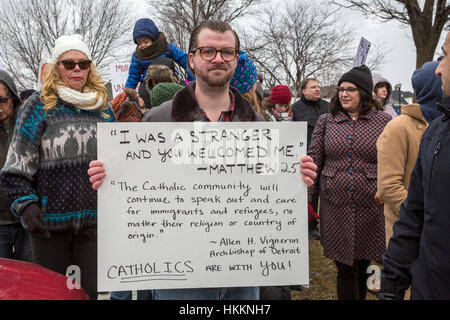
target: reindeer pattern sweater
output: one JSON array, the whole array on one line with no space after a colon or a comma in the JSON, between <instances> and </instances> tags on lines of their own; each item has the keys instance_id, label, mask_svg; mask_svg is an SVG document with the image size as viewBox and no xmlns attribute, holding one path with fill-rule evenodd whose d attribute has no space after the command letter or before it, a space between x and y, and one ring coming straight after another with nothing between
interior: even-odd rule
<instances>
[{"instance_id":1,"label":"reindeer pattern sweater","mask_svg":"<svg viewBox=\"0 0 450 320\"><path fill-rule=\"evenodd\" d=\"M110 107L105 112L108 117L102 116L99 111L87 111L81 110L72 105L59 100L56 108L46 113L38 94L34 94L19 111L15 129L8 153L6 162L0 173L0 180L4 192L12 201L11 209L16 216L20 216L23 210L35 201L41 208L44 213L44 217L51 231L79 230L96 226L97 216L97 195L91 186L87 172L91 160L97 159L97 122L116 122Z\"/></svg>"}]
</instances>

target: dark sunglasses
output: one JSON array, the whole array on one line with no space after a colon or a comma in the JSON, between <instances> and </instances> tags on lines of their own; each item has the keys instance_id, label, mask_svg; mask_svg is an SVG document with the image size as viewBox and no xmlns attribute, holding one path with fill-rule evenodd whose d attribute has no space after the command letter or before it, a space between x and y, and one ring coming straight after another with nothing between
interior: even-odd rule
<instances>
[{"instance_id":1,"label":"dark sunglasses","mask_svg":"<svg viewBox=\"0 0 450 320\"><path fill-rule=\"evenodd\" d=\"M77 64L81 70L84 70L89 69L90 66L92 62L91 60L84 60L77 62L70 60L63 60L58 62L58 63L63 64L64 68L67 70L72 70L74 69Z\"/></svg>"},{"instance_id":2,"label":"dark sunglasses","mask_svg":"<svg viewBox=\"0 0 450 320\"><path fill-rule=\"evenodd\" d=\"M0 103L4 103L9 102L7 101L11 98L9 97L1 97L0 95Z\"/></svg>"}]
</instances>

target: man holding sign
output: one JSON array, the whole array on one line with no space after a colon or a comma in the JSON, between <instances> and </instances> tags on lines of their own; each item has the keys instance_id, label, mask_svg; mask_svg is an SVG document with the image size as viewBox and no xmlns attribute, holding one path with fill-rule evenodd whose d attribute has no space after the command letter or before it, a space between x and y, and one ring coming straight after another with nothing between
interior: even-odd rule
<instances>
[{"instance_id":1,"label":"man holding sign","mask_svg":"<svg viewBox=\"0 0 450 320\"><path fill-rule=\"evenodd\" d=\"M261 121L262 117L258 115L247 101L240 95L238 91L229 85L237 65L239 46L239 39L236 33L227 23L219 21L206 21L193 31L191 36L188 61L189 67L196 77L196 82L177 93L172 101L166 102L159 107L151 110L144 116L143 121L162 122L188 122L197 121L208 122ZM259 299L259 287L234 287L232 288L204 288L155 290L155 299L170 300L192 299L197 300L204 299L208 300L225 299ZM302 157L301 162L301 171L303 179L307 186L313 185L316 174L316 167L310 157ZM101 161L92 161L88 172L91 177L93 188L97 190L103 182L105 171Z\"/></svg>"}]
</instances>

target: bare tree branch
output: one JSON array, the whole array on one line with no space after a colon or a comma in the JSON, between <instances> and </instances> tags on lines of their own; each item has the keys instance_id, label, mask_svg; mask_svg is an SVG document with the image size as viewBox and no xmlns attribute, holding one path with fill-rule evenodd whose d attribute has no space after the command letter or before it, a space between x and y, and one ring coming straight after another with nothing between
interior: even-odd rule
<instances>
[{"instance_id":1,"label":"bare tree branch","mask_svg":"<svg viewBox=\"0 0 450 320\"><path fill-rule=\"evenodd\" d=\"M40 63L50 58L54 42L61 35L79 32L83 37L91 51L92 58L101 72L113 59L118 57L120 48L130 41L124 36L132 27L132 22L124 0L42 0L38 1L28 0L3 0L0 9L0 40L2 44L0 51L0 56L8 69L21 88L33 87L38 80Z\"/></svg>"},{"instance_id":2,"label":"bare tree branch","mask_svg":"<svg viewBox=\"0 0 450 320\"><path fill-rule=\"evenodd\" d=\"M425 62L433 60L435 50L440 38L441 34L444 29L449 30L449 25L450 5L447 5L447 0L426 0L422 1L422 5L416 0L375 0L371 1L359 0L329 0L328 3L336 5L339 7L353 9L362 12L366 17L375 16L384 21L396 20L401 23L411 27L412 34L416 49L416 68L420 68Z\"/></svg>"},{"instance_id":3,"label":"bare tree branch","mask_svg":"<svg viewBox=\"0 0 450 320\"><path fill-rule=\"evenodd\" d=\"M233 22L248 15L252 9L266 0L163 0L159 1L147 0L147 2L152 8L155 14L156 18L160 22L167 38L176 44L182 50L187 51L189 38L193 30L205 20L214 19L225 21L229 23Z\"/></svg>"},{"instance_id":4,"label":"bare tree branch","mask_svg":"<svg viewBox=\"0 0 450 320\"><path fill-rule=\"evenodd\" d=\"M330 74L336 70L353 62L356 49L354 44L352 31L340 22L333 9L310 6L297 2L275 7L269 7L265 9L256 26L252 28L253 36L245 32L244 39L244 49L255 62L259 70L265 73L265 82L271 86L281 83L294 87L295 91L299 92L300 84L303 79L312 76L327 81L331 78Z\"/></svg>"}]
</instances>

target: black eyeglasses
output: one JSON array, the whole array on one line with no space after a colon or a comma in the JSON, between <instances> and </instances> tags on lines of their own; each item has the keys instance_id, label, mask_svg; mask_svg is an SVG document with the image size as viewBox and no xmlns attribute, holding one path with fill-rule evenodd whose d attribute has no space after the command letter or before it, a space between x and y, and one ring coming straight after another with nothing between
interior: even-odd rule
<instances>
[{"instance_id":1,"label":"black eyeglasses","mask_svg":"<svg viewBox=\"0 0 450 320\"><path fill-rule=\"evenodd\" d=\"M355 92L359 89L355 87L348 87L346 88L337 88L337 90L339 93L343 93L345 90L346 92L348 93L346 94Z\"/></svg>"},{"instance_id":2,"label":"black eyeglasses","mask_svg":"<svg viewBox=\"0 0 450 320\"><path fill-rule=\"evenodd\" d=\"M230 62L234 60L238 52L238 50L234 48L230 47L223 48L221 49L217 49L213 47L199 47L191 50L191 53L195 53L196 49L200 51L200 55L203 59L207 61L212 61L216 56L218 51L219 52L220 52L222 59L227 62Z\"/></svg>"},{"instance_id":3,"label":"black eyeglasses","mask_svg":"<svg viewBox=\"0 0 450 320\"><path fill-rule=\"evenodd\" d=\"M7 101L11 98L9 97L1 97L0 95L0 103L4 103L9 102Z\"/></svg>"},{"instance_id":4,"label":"black eyeglasses","mask_svg":"<svg viewBox=\"0 0 450 320\"><path fill-rule=\"evenodd\" d=\"M62 60L57 63L63 64L64 68L67 70L72 70L74 69L77 64L81 70L85 70L89 68L92 62L91 60L84 60L77 62L70 60Z\"/></svg>"}]
</instances>

